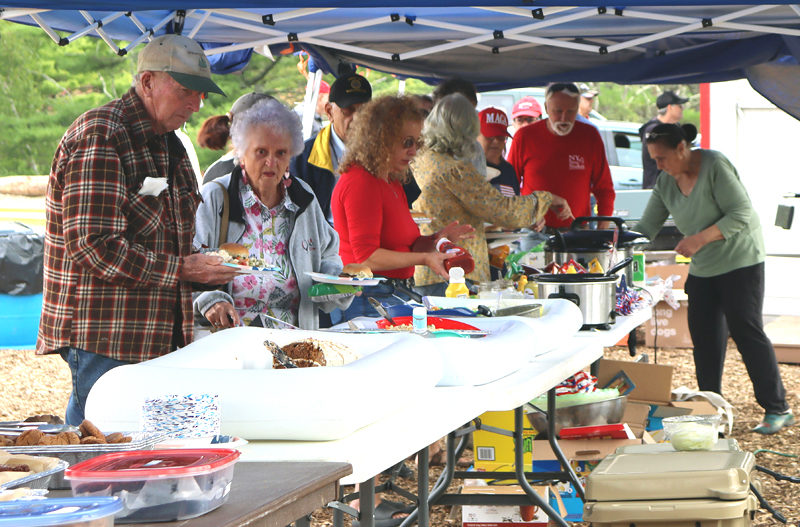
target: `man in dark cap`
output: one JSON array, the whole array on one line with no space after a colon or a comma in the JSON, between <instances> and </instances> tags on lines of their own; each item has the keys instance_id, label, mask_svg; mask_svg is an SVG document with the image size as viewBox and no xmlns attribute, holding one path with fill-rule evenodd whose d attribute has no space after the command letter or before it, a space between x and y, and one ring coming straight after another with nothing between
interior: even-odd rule
<instances>
[{"instance_id":1,"label":"man in dark cap","mask_svg":"<svg viewBox=\"0 0 800 527\"><path fill-rule=\"evenodd\" d=\"M332 217L330 204L332 193L338 177L337 172L339 161L343 158L349 127L356 113L362 105L371 100L372 90L367 78L350 71L341 75L331 86L328 101L325 106L325 111L330 121L328 125L320 130L317 134L306 141L303 153L295 158L290 165L291 174L304 180L311 186L328 221L332 224Z\"/></svg>"},{"instance_id":2,"label":"man in dark cap","mask_svg":"<svg viewBox=\"0 0 800 527\"><path fill-rule=\"evenodd\" d=\"M683 118L683 106L689 99L678 96L674 91L668 90L658 96L656 102L658 110L657 116L652 119L640 127L639 134L643 144L645 144L647 134L656 126L663 123L676 124ZM647 148L642 148L643 181L642 186L643 189L649 189L654 187L659 171L655 163L650 156Z\"/></svg>"}]
</instances>

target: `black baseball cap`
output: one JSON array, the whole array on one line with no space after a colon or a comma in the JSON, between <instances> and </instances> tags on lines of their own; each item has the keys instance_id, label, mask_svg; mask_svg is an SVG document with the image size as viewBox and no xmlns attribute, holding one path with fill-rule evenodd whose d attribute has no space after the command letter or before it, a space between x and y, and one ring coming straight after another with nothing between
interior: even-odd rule
<instances>
[{"instance_id":1,"label":"black baseball cap","mask_svg":"<svg viewBox=\"0 0 800 527\"><path fill-rule=\"evenodd\" d=\"M363 103L367 102L371 99L372 93L371 85L366 78L355 73L349 73L338 78L332 85L330 89L329 101L335 103L341 108L346 108L354 104Z\"/></svg>"},{"instance_id":2,"label":"black baseball cap","mask_svg":"<svg viewBox=\"0 0 800 527\"><path fill-rule=\"evenodd\" d=\"M658 109L662 109L672 104L683 104L687 102L689 98L685 98L678 96L674 91L668 90L658 96L656 102Z\"/></svg>"}]
</instances>

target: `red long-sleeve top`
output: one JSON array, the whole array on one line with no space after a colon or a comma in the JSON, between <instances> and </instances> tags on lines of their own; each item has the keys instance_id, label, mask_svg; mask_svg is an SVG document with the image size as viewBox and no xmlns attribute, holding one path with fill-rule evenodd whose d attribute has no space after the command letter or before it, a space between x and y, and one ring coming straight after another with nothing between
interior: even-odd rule
<instances>
[{"instance_id":1,"label":"red long-sleeve top","mask_svg":"<svg viewBox=\"0 0 800 527\"><path fill-rule=\"evenodd\" d=\"M355 164L342 174L333 191L331 206L335 228L340 238L340 255L344 264L363 262L379 248L402 252L411 252L411 247L420 236L420 232L409 211L406 197L401 184L397 182L386 182L374 176L361 166ZM414 273L414 265L402 268L387 270L382 270L376 273L386 277L404 279L412 277Z\"/></svg>"},{"instance_id":2,"label":"red long-sleeve top","mask_svg":"<svg viewBox=\"0 0 800 527\"><path fill-rule=\"evenodd\" d=\"M594 194L597 202L598 216L613 216L615 193L602 139L596 129L591 125L577 121L572 131L567 136L558 136L548 129L546 119L520 129L514 135L508 159L521 181L521 195L527 195L537 190L550 192L566 199L575 217L591 215L590 195ZM551 211L546 214L546 225L552 227L567 227L571 222L559 220Z\"/></svg>"}]
</instances>

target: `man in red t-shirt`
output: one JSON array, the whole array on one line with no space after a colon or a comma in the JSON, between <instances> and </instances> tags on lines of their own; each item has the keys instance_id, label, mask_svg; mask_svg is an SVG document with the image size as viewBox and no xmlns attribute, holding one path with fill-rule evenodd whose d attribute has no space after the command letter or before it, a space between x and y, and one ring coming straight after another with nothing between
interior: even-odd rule
<instances>
[{"instance_id":1,"label":"man in red t-shirt","mask_svg":"<svg viewBox=\"0 0 800 527\"><path fill-rule=\"evenodd\" d=\"M609 216L613 215L615 194L603 143L596 127L576 120L579 105L580 93L576 85L571 83L553 83L548 86L545 95L545 107L548 117L518 130L514 136L508 158L520 180L521 195L527 195L537 190L549 191L566 199L575 217L591 215L591 195L595 195L598 216ZM551 211L545 217L546 226L554 228L561 228L570 226L570 220L559 220ZM601 223L600 228L608 226Z\"/></svg>"}]
</instances>

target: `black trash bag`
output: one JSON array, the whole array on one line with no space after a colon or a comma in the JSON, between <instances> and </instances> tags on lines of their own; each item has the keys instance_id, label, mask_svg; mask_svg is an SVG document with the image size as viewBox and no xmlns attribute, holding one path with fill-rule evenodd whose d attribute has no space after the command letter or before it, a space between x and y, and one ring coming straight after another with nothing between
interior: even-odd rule
<instances>
[{"instance_id":1,"label":"black trash bag","mask_svg":"<svg viewBox=\"0 0 800 527\"><path fill-rule=\"evenodd\" d=\"M0 293L12 295L28 295L41 293L43 289L43 270L44 236L24 226L4 224L0 226Z\"/></svg>"}]
</instances>

